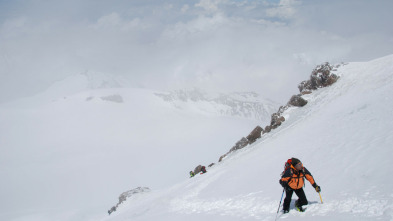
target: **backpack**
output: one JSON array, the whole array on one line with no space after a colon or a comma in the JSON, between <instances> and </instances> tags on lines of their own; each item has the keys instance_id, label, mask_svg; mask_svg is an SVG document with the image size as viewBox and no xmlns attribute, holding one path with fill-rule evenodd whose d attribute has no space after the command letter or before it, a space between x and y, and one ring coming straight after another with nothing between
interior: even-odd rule
<instances>
[{"instance_id":1,"label":"backpack","mask_svg":"<svg viewBox=\"0 0 393 221\"><path fill-rule=\"evenodd\" d=\"M283 176L286 170L290 168L292 163L292 159L294 158L291 158L287 160L284 164L284 170L281 174L281 176ZM302 173L304 174L303 179L304 185L305 187L305 172L304 167L300 172L299 170L299 174ZM292 169L290 172L290 173L292 177ZM288 181L289 183L289 180Z\"/></svg>"},{"instance_id":2,"label":"backpack","mask_svg":"<svg viewBox=\"0 0 393 221\"><path fill-rule=\"evenodd\" d=\"M290 168L292 163L292 158L288 159L284 164L284 169L282 173L280 174L283 175L284 174L286 170Z\"/></svg>"}]
</instances>

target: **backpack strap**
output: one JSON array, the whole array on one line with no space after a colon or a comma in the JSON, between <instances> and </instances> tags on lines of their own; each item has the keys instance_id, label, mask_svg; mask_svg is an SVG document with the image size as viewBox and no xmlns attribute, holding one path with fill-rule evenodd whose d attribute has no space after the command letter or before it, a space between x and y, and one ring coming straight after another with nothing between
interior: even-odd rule
<instances>
[{"instance_id":1,"label":"backpack strap","mask_svg":"<svg viewBox=\"0 0 393 221\"><path fill-rule=\"evenodd\" d=\"M289 168L289 177L290 177L288 181L286 182L289 183L293 177L293 172L292 168Z\"/></svg>"}]
</instances>

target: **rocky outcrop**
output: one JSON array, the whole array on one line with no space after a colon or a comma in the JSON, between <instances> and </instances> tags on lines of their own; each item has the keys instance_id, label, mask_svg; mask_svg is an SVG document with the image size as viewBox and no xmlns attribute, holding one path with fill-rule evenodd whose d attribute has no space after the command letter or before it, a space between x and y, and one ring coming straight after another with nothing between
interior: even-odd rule
<instances>
[{"instance_id":1,"label":"rocky outcrop","mask_svg":"<svg viewBox=\"0 0 393 221\"><path fill-rule=\"evenodd\" d=\"M333 66L326 62L326 63L317 66L312 72L309 80L301 82L298 87L301 93L297 95L293 95L285 106L281 106L277 112L272 114L271 117L270 125L268 125L263 129L259 126L252 131L249 136L243 138L235 144L235 146L231 148L229 152L223 155L219 159L219 163L230 153L243 148L249 144L253 143L258 139L264 134L268 133L282 125L285 120L283 113L290 107L301 107L306 106L308 102L301 96L303 95L312 93L312 90L316 90L316 89L329 86L337 81L339 77L331 72L335 70Z\"/></svg>"},{"instance_id":2,"label":"rocky outcrop","mask_svg":"<svg viewBox=\"0 0 393 221\"><path fill-rule=\"evenodd\" d=\"M150 189L147 187L139 187L134 189L121 193L123 194L120 194L118 203L110 209L109 208L108 213L109 215L117 210L118 206L128 199L129 198L137 194L145 193L146 192L150 192Z\"/></svg>"},{"instance_id":3,"label":"rocky outcrop","mask_svg":"<svg viewBox=\"0 0 393 221\"><path fill-rule=\"evenodd\" d=\"M194 170L194 173L197 174L201 172L202 165L198 165Z\"/></svg>"},{"instance_id":4,"label":"rocky outcrop","mask_svg":"<svg viewBox=\"0 0 393 221\"><path fill-rule=\"evenodd\" d=\"M305 99L300 96L302 95L293 95L290 100L289 99L288 105L299 107L303 107L304 106L308 103Z\"/></svg>"},{"instance_id":5,"label":"rocky outcrop","mask_svg":"<svg viewBox=\"0 0 393 221\"><path fill-rule=\"evenodd\" d=\"M233 151L244 148L246 146L250 143L249 142L247 138L244 137L236 143L235 146L233 146L230 150L230 152Z\"/></svg>"},{"instance_id":6,"label":"rocky outcrop","mask_svg":"<svg viewBox=\"0 0 393 221\"><path fill-rule=\"evenodd\" d=\"M219 162L221 162L223 158L224 158L230 153L243 148L250 144L254 143L254 142L262 136L263 131L262 127L258 126L245 138L246 137L241 138L229 151L229 152L223 155L219 158Z\"/></svg>"},{"instance_id":7,"label":"rocky outcrop","mask_svg":"<svg viewBox=\"0 0 393 221\"><path fill-rule=\"evenodd\" d=\"M255 141L261 137L263 129L261 128L263 127L258 126L247 136L246 140L247 139L249 144L251 144L255 142Z\"/></svg>"},{"instance_id":8,"label":"rocky outcrop","mask_svg":"<svg viewBox=\"0 0 393 221\"><path fill-rule=\"evenodd\" d=\"M229 153L231 152L232 151L228 152L227 154L225 154L220 157L218 162L221 162L228 154Z\"/></svg>"},{"instance_id":9,"label":"rocky outcrop","mask_svg":"<svg viewBox=\"0 0 393 221\"><path fill-rule=\"evenodd\" d=\"M312 72L309 80L303 81L298 85L298 86L300 93L304 94L309 93L313 90L317 90L319 88L326 87L331 85L337 81L339 77L331 72L336 69L335 68L327 62L325 63L317 66ZM336 68L338 67L340 66L336 66Z\"/></svg>"},{"instance_id":10,"label":"rocky outcrop","mask_svg":"<svg viewBox=\"0 0 393 221\"><path fill-rule=\"evenodd\" d=\"M273 113L271 119L271 123L268 127L267 125L269 132L273 129L275 129L280 126L281 126L281 125L285 120L285 118L284 117L279 115L278 113L274 113L274 115Z\"/></svg>"}]
</instances>

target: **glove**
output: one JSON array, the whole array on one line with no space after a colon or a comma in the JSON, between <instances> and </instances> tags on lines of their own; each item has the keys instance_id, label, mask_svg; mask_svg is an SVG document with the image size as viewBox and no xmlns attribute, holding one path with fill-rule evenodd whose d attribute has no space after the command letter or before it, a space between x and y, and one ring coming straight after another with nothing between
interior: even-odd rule
<instances>
[{"instance_id":1,"label":"glove","mask_svg":"<svg viewBox=\"0 0 393 221\"><path fill-rule=\"evenodd\" d=\"M281 180L279 180L279 182L281 185L285 190L286 191L290 191L291 189L288 184L289 183Z\"/></svg>"},{"instance_id":2,"label":"glove","mask_svg":"<svg viewBox=\"0 0 393 221\"><path fill-rule=\"evenodd\" d=\"M279 181L280 185L284 188L288 186L288 183L284 181L280 180Z\"/></svg>"},{"instance_id":3,"label":"glove","mask_svg":"<svg viewBox=\"0 0 393 221\"><path fill-rule=\"evenodd\" d=\"M321 187L319 186L315 183L314 182L313 187L315 188L316 192L319 192L317 193L321 192Z\"/></svg>"}]
</instances>

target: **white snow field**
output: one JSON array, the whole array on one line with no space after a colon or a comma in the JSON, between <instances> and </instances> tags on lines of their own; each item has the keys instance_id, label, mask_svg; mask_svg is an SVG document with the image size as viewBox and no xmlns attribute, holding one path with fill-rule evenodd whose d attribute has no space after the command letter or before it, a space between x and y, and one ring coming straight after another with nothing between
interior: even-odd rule
<instances>
[{"instance_id":1,"label":"white snow field","mask_svg":"<svg viewBox=\"0 0 393 221\"><path fill-rule=\"evenodd\" d=\"M0 104L0 178L0 220L85 220L92 214L105 214L108 209L115 204L120 193L139 186L147 186L153 190L171 186L187 178L190 171L200 164L208 165L217 161L221 155L226 152L243 136L247 134L262 121L254 117L264 118L267 123L270 119L270 114L279 107L272 106L256 95L243 93L229 95L226 99L232 98L232 106L200 99L192 101L182 93L183 100L166 101L155 94L169 94L145 89L136 89L124 87L127 82L97 73L81 73L56 83L46 91L33 97L5 104ZM240 110L245 105L254 106L255 110ZM236 108L236 116L230 115Z\"/></svg>"},{"instance_id":2,"label":"white snow field","mask_svg":"<svg viewBox=\"0 0 393 221\"><path fill-rule=\"evenodd\" d=\"M290 214L279 215L277 220L393 220L392 158L393 154L393 55L367 62L345 64L334 72L341 77L334 85L303 96L308 102L307 106L288 109L284 114L286 121L278 128L263 136L253 144L227 156L221 163L217 162L218 158L229 150L242 136L246 136L256 125L256 121L242 118L222 117L184 112L141 90L121 89L111 89L83 92L42 105L24 106L20 104L4 105L0 108L0 145L1 149L0 220L23 221L27 220L156 221L196 221L275 220L283 188L278 184L285 160L292 157L299 158L321 187L322 205L319 196L306 180L305 190L309 203L306 212L300 213L292 208L297 196L293 195ZM139 186L148 186L153 191L134 195L121 204L116 212L108 216L107 209L116 204L119 193ZM217 163L206 174L188 178L188 172L200 163L206 165L213 162ZM132 105L120 106L118 94L126 104L132 101ZM109 105L101 97L114 101ZM161 109L157 116L151 109ZM267 123L257 121L263 128Z\"/></svg>"},{"instance_id":3,"label":"white snow field","mask_svg":"<svg viewBox=\"0 0 393 221\"><path fill-rule=\"evenodd\" d=\"M392 158L393 154L393 55L371 61L362 63L350 63L339 68L336 72L341 78L334 85L316 91L304 97L310 102L302 108L292 108L285 113L286 120L281 127L265 135L254 144L231 155L204 174L188 179L168 189L154 191L131 198L120 206L117 212L105 218L95 220L109 221L138 220L154 221L159 220L173 221L178 220L209 220L214 221L223 220L275 220L277 210L283 189L278 182L285 161L291 157L298 157L310 171L321 188L322 204L319 196L307 181L305 189L309 204L306 212L300 213L293 209L293 203L297 197L294 193L290 214L279 215L278 219L295 220L393 220Z\"/></svg>"}]
</instances>

